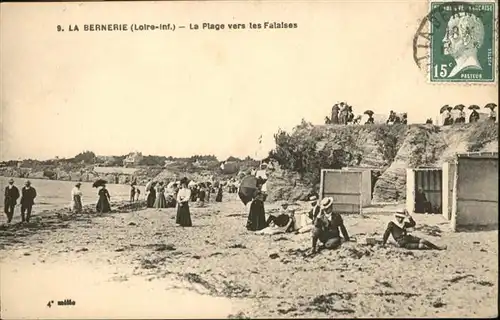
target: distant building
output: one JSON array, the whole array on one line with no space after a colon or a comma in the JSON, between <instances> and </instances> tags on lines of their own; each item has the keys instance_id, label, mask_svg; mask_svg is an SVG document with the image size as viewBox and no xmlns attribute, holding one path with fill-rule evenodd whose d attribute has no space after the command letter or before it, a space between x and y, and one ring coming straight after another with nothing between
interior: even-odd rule
<instances>
[{"instance_id":1,"label":"distant building","mask_svg":"<svg viewBox=\"0 0 500 320\"><path fill-rule=\"evenodd\" d=\"M123 161L123 165L126 166L133 166L137 165L143 160L143 156L141 152L131 152Z\"/></svg>"}]
</instances>

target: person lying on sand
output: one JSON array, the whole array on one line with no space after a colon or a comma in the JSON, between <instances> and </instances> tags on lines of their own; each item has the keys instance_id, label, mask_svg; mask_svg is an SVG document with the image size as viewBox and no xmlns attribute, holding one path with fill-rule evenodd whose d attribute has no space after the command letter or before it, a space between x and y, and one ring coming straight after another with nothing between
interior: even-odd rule
<instances>
[{"instance_id":1,"label":"person lying on sand","mask_svg":"<svg viewBox=\"0 0 500 320\"><path fill-rule=\"evenodd\" d=\"M404 210L396 213L393 221L389 222L386 230L383 236L382 246L386 246L385 245L388 239L391 234L394 239L400 247L408 249L416 249L423 250L430 249L441 250L445 250L446 246L441 247L434 244L428 241L408 234L407 232L407 228L412 228L417 224L414 220L408 212L409 211Z\"/></svg>"},{"instance_id":2,"label":"person lying on sand","mask_svg":"<svg viewBox=\"0 0 500 320\"><path fill-rule=\"evenodd\" d=\"M339 213L333 213L333 204L334 200L330 197L326 197L321 202L321 212L315 220L314 223L314 227L312 231L312 248L311 253L315 255L318 240L323 243L326 249L336 249L341 245L342 239L340 236L340 231L344 237L344 241L351 241L346 228L344 225L343 220Z\"/></svg>"},{"instance_id":3,"label":"person lying on sand","mask_svg":"<svg viewBox=\"0 0 500 320\"><path fill-rule=\"evenodd\" d=\"M277 217L271 216L269 217L268 222L269 222L267 227L254 233L258 234L276 234L288 232L293 232L295 229L295 223L296 223L294 214L294 210L287 210L286 214L281 214Z\"/></svg>"}]
</instances>

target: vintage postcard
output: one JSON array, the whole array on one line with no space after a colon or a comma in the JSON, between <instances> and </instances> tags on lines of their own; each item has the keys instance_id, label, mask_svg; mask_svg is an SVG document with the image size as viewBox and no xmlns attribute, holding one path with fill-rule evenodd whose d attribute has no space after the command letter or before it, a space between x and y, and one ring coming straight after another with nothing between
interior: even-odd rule
<instances>
[{"instance_id":1,"label":"vintage postcard","mask_svg":"<svg viewBox=\"0 0 500 320\"><path fill-rule=\"evenodd\" d=\"M498 1L467 1L425 0L243 1L182 1L2 2L0 12L0 90L1 96L0 191L0 319L331 318L498 317Z\"/></svg>"}]
</instances>

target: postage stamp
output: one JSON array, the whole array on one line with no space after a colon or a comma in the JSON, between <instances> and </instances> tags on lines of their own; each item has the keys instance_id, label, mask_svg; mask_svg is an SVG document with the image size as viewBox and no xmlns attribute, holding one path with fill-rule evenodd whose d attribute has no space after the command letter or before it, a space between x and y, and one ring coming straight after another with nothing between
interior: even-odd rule
<instances>
[{"instance_id":1,"label":"postage stamp","mask_svg":"<svg viewBox=\"0 0 500 320\"><path fill-rule=\"evenodd\" d=\"M495 48L496 39L495 28L496 2L474 2L462 3L458 2L430 1L432 15L429 19L430 54L429 77L430 82L457 82L482 83L495 82L496 55Z\"/></svg>"}]
</instances>

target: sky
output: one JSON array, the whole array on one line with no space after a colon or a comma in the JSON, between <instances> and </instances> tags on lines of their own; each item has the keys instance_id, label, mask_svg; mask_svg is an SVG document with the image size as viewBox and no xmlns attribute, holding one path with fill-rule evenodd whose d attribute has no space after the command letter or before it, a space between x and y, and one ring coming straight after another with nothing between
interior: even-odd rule
<instances>
[{"instance_id":1,"label":"sky","mask_svg":"<svg viewBox=\"0 0 500 320\"><path fill-rule=\"evenodd\" d=\"M409 122L423 123L429 116L434 119L440 106L447 104L484 104L497 101L497 87L490 85L429 84L425 74L413 62L412 40L420 22L428 9L428 1L388 1L254 2L161 2L119 3L115 2L73 3L3 3L0 10L1 68L1 160L36 158L72 157L85 149L100 155L121 155L135 150L147 154L184 157L199 154L214 154L221 160L231 156L261 156L274 147L273 136L279 128L290 130L303 119L321 125L335 102L347 101L358 115L367 109L386 114L391 110L408 113ZM172 31L126 32L82 32L83 25L92 23L171 23L188 27ZM216 23L261 23L265 21L298 23L297 29L189 30L189 24ZM81 32L68 32L68 24L78 24ZM57 32L57 24L65 27L65 32ZM261 134L264 142L259 146L258 139Z\"/></svg>"}]
</instances>

